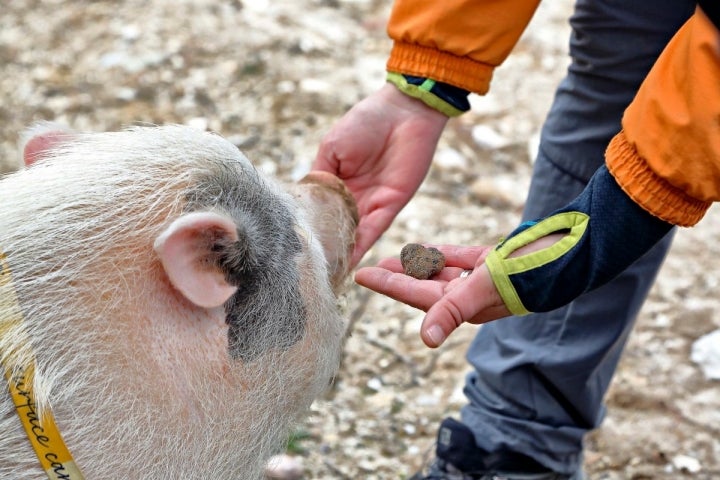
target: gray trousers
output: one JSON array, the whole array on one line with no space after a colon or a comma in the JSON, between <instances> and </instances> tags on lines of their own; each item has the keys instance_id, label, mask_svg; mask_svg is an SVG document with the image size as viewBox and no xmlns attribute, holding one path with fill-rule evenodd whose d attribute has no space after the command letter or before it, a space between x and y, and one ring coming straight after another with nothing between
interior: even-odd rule
<instances>
[{"instance_id":1,"label":"gray trousers","mask_svg":"<svg viewBox=\"0 0 720 480\"><path fill-rule=\"evenodd\" d=\"M465 390L469 403L462 409L462 422L474 431L478 446L489 451L509 450L525 454L557 472L574 473L581 465L583 436L600 425L604 414L603 400L636 317L648 293L672 240L670 235L611 283L579 298L570 305L552 312L499 320L482 326L466 354L474 370L467 376ZM686 0L578 0L571 21L570 53L572 61L565 78L559 86L550 112L545 122L523 219L538 218L566 204L580 193L596 169L603 163L605 149L610 140L620 129L621 117L653 63L672 36L694 11L695 2Z\"/></svg>"}]
</instances>

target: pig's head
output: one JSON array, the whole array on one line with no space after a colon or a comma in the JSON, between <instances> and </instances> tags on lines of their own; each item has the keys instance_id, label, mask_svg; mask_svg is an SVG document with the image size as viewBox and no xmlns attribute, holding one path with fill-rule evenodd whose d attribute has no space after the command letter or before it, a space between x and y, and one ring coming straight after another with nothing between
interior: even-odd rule
<instances>
[{"instance_id":1,"label":"pig's head","mask_svg":"<svg viewBox=\"0 0 720 480\"><path fill-rule=\"evenodd\" d=\"M24 154L29 167L0 180L0 250L7 258L32 350L20 348L14 335L0 338L0 350L11 365L22 366L36 357L35 382L40 409L51 405L61 431L80 468L91 478L186 478L259 478L265 459L279 447L293 421L324 390L338 366L346 325L336 302L347 274L357 217L353 200L337 178L316 172L299 184L283 185L261 176L235 147L218 136L179 126L136 128L114 133L81 134L45 129L29 137ZM8 397L0 395L0 474L29 478L42 475ZM0 309L0 327L8 320Z\"/></svg>"}]
</instances>

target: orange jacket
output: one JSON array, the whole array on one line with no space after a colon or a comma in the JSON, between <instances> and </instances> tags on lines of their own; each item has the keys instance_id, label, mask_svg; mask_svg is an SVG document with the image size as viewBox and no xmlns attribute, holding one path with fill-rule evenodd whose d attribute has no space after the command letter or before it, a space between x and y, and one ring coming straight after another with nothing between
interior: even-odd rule
<instances>
[{"instance_id":1,"label":"orange jacket","mask_svg":"<svg viewBox=\"0 0 720 480\"><path fill-rule=\"evenodd\" d=\"M444 0L440 1L426 0L395 0L388 27L388 34L395 41L387 66L388 71L429 78L454 85L482 95L488 91L493 70L504 61L516 43L532 17L540 0Z\"/></svg>"},{"instance_id":2,"label":"orange jacket","mask_svg":"<svg viewBox=\"0 0 720 480\"><path fill-rule=\"evenodd\" d=\"M646 210L664 220L682 226L691 226L699 221L712 202L720 200L720 33L699 8L670 42L643 83L636 97L626 111L622 122L623 130L611 141L606 154L606 164L625 192ZM482 94L488 91L493 70L508 56L536 10L539 0L442 0L395 0L387 32L394 42L387 66L388 71L430 78Z\"/></svg>"},{"instance_id":3,"label":"orange jacket","mask_svg":"<svg viewBox=\"0 0 720 480\"><path fill-rule=\"evenodd\" d=\"M699 8L670 42L644 81L637 95L625 112L623 119L623 131L612 140L605 155L608 168L626 193L649 212L671 223L689 227L699 221L712 202L720 200L720 37L719 32Z\"/></svg>"}]
</instances>

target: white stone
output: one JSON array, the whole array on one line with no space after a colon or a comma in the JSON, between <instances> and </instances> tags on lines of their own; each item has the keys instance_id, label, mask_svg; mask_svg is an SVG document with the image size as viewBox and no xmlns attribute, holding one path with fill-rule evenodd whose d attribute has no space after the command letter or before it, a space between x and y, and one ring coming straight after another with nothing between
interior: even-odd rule
<instances>
[{"instance_id":1,"label":"white stone","mask_svg":"<svg viewBox=\"0 0 720 480\"><path fill-rule=\"evenodd\" d=\"M700 462L696 459L692 457L685 455L676 455L672 461L673 465L677 470L686 472L691 473L695 473L699 472L702 468Z\"/></svg>"},{"instance_id":2,"label":"white stone","mask_svg":"<svg viewBox=\"0 0 720 480\"><path fill-rule=\"evenodd\" d=\"M304 471L303 463L301 458L285 454L281 454L272 457L268 462L265 472L266 478L274 480L299 480L303 477Z\"/></svg>"},{"instance_id":3,"label":"white stone","mask_svg":"<svg viewBox=\"0 0 720 480\"><path fill-rule=\"evenodd\" d=\"M505 147L510 143L509 140L490 127L483 125L477 125L472 130L472 138L478 146L488 149L497 149Z\"/></svg>"},{"instance_id":4,"label":"white stone","mask_svg":"<svg viewBox=\"0 0 720 480\"><path fill-rule=\"evenodd\" d=\"M456 150L451 148L443 148L436 153L434 160L435 164L440 167L446 169L466 169L468 165L467 159L462 154Z\"/></svg>"},{"instance_id":5,"label":"white stone","mask_svg":"<svg viewBox=\"0 0 720 480\"><path fill-rule=\"evenodd\" d=\"M185 124L190 127L195 128L199 130L206 131L208 128L209 122L207 118L203 117L195 117L186 121Z\"/></svg>"},{"instance_id":6,"label":"white stone","mask_svg":"<svg viewBox=\"0 0 720 480\"><path fill-rule=\"evenodd\" d=\"M323 80L310 78L307 78L300 81L300 89L305 92L312 93L324 93L330 91L332 85L328 82Z\"/></svg>"},{"instance_id":7,"label":"white stone","mask_svg":"<svg viewBox=\"0 0 720 480\"><path fill-rule=\"evenodd\" d=\"M707 379L720 379L720 328L697 339L693 344L690 357L692 361L699 365Z\"/></svg>"}]
</instances>

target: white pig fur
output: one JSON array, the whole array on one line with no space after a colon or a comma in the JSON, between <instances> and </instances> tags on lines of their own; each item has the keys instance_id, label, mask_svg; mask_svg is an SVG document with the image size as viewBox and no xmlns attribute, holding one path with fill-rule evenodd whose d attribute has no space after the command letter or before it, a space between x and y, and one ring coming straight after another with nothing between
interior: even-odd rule
<instances>
[{"instance_id":1,"label":"white pig fur","mask_svg":"<svg viewBox=\"0 0 720 480\"><path fill-rule=\"evenodd\" d=\"M292 425L326 387L337 369L346 328L330 276L347 276L345 259L355 228L341 208L313 217L304 195L260 176L238 150L220 137L182 126L132 128L122 132L80 134L50 150L38 163L0 180L0 249L7 257L37 364L35 384L40 409L51 406L64 439L86 479L260 479L266 459L281 447ZM283 312L275 312L271 327L255 326L259 333L247 358L234 358L228 350L228 329L222 309L202 309L190 303L170 285L152 244L171 221L189 209L204 208L236 217L252 244L254 232L269 228L247 208L263 209L269 218L287 211L293 224L282 228L298 233L303 249L286 264L260 265L260 274L267 269L279 276L278 288L258 291L250 311L273 310L280 300L294 293L282 285L295 285L307 317L299 337L282 339ZM45 479L4 387L0 391L0 479ZM253 184L244 208L234 213L224 211L219 198L229 194L221 188L198 192L203 179L221 177L221 184ZM332 231L339 252L328 266L318 230L321 221ZM12 351L22 336L7 335L0 339L0 352ZM15 365L25 365L30 358L20 355L8 359ZM276 244L283 236L259 238L256 243ZM208 206L199 202L189 207L188 198L210 199ZM282 252L284 245L250 245Z\"/></svg>"}]
</instances>

